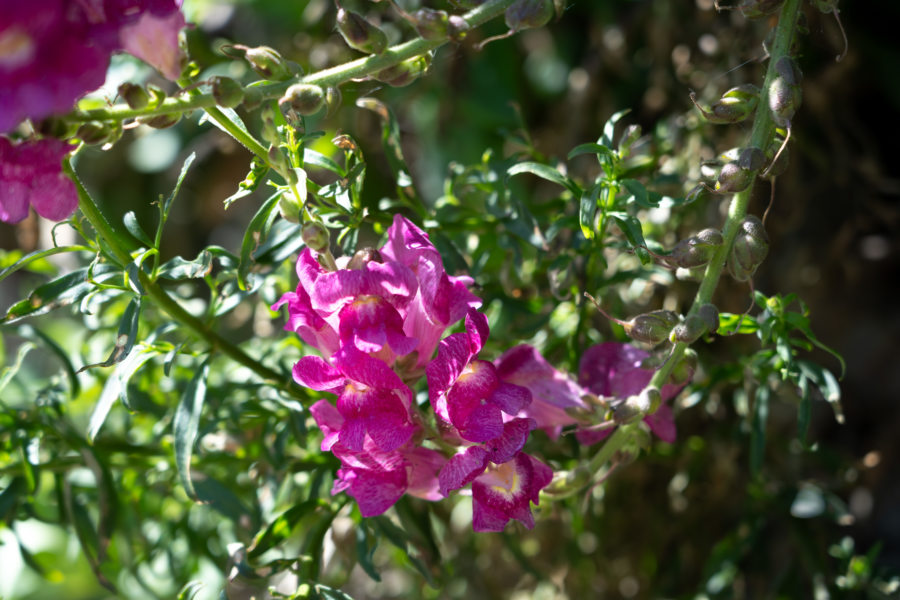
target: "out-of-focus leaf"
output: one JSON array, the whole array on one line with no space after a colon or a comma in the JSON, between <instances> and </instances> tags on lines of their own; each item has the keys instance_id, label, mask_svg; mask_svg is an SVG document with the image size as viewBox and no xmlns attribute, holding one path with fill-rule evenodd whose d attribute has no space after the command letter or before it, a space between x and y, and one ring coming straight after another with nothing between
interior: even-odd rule
<instances>
[{"instance_id":1,"label":"out-of-focus leaf","mask_svg":"<svg viewBox=\"0 0 900 600\"><path fill-rule=\"evenodd\" d=\"M807 377L801 375L799 384L800 392L800 402L798 406L798 438L802 444L806 444L806 440L811 417L811 390L809 385L810 381Z\"/></svg>"},{"instance_id":2,"label":"out-of-focus leaf","mask_svg":"<svg viewBox=\"0 0 900 600\"><path fill-rule=\"evenodd\" d=\"M250 527L256 527L257 517L243 501L230 489L218 481L206 475L197 473L192 479L195 492L199 501L209 506L236 524L242 523L245 518L249 518Z\"/></svg>"},{"instance_id":3,"label":"out-of-focus leaf","mask_svg":"<svg viewBox=\"0 0 900 600\"><path fill-rule=\"evenodd\" d=\"M18 334L24 338L36 341L40 340L49 350L59 358L62 363L70 383L70 396L77 397L80 392L80 382L73 364L69 356L64 349L49 336L41 330L28 324L21 324L17 330ZM0 391L4 387L0 382Z\"/></svg>"},{"instance_id":4,"label":"out-of-focus leaf","mask_svg":"<svg viewBox=\"0 0 900 600\"><path fill-rule=\"evenodd\" d=\"M115 346L108 358L102 362L83 366L78 371L79 373L91 368L111 366L124 360L130 353L136 341L140 321L141 303L141 296L136 296L131 300L123 313L121 322L118 329Z\"/></svg>"},{"instance_id":5,"label":"out-of-focus leaf","mask_svg":"<svg viewBox=\"0 0 900 600\"><path fill-rule=\"evenodd\" d=\"M188 495L194 500L198 500L191 477L191 459L198 432L199 421L206 395L209 370L208 358L201 366L184 391L175 414L173 425L175 457L180 479Z\"/></svg>"},{"instance_id":6,"label":"out-of-focus leaf","mask_svg":"<svg viewBox=\"0 0 900 600\"><path fill-rule=\"evenodd\" d=\"M626 188L634 202L642 208L658 208L658 202L652 202L648 191L642 183L634 179L624 179L619 182Z\"/></svg>"},{"instance_id":7,"label":"out-of-focus leaf","mask_svg":"<svg viewBox=\"0 0 900 600\"><path fill-rule=\"evenodd\" d=\"M322 584L315 584L315 590L319 597L325 600L354 600L351 596L342 591L331 588Z\"/></svg>"},{"instance_id":8,"label":"out-of-focus leaf","mask_svg":"<svg viewBox=\"0 0 900 600\"><path fill-rule=\"evenodd\" d=\"M4 389L21 368L28 353L36 347L33 343L28 342L21 345L17 352L16 359L14 363L5 367L0 372L0 393Z\"/></svg>"},{"instance_id":9,"label":"out-of-focus leaf","mask_svg":"<svg viewBox=\"0 0 900 600\"><path fill-rule=\"evenodd\" d=\"M736 333L745 334L755 333L759 328L757 321L752 316L744 314L719 313L719 327L717 331L721 335L732 335Z\"/></svg>"},{"instance_id":10,"label":"out-of-focus leaf","mask_svg":"<svg viewBox=\"0 0 900 600\"><path fill-rule=\"evenodd\" d=\"M801 360L796 363L799 367L802 374L810 379L820 390L825 400L831 404L835 414L835 418L838 423L844 423L844 417L841 405L841 392L839 384L834 375L827 369L815 363L808 361Z\"/></svg>"},{"instance_id":11,"label":"out-of-focus leaf","mask_svg":"<svg viewBox=\"0 0 900 600\"><path fill-rule=\"evenodd\" d=\"M381 578L377 571L373 562L374 554L378 544L378 538L372 535L368 526L364 519L357 527L356 534L356 554L358 563L360 566L373 581L380 582Z\"/></svg>"},{"instance_id":12,"label":"out-of-focus leaf","mask_svg":"<svg viewBox=\"0 0 900 600\"><path fill-rule=\"evenodd\" d=\"M604 183L603 181L599 181L581 195L579 209L579 222L582 233L586 239L592 239L595 234L594 227L597 209L597 200Z\"/></svg>"},{"instance_id":13,"label":"out-of-focus leaf","mask_svg":"<svg viewBox=\"0 0 900 600\"><path fill-rule=\"evenodd\" d=\"M128 395L128 382L135 372L152 357L152 353L136 352L131 354L116 367L105 383L99 399L95 406L90 419L87 432L88 441L93 443L100 429L105 421L112 406L117 399L121 400L126 407L130 406Z\"/></svg>"},{"instance_id":14,"label":"out-of-focus leaf","mask_svg":"<svg viewBox=\"0 0 900 600\"><path fill-rule=\"evenodd\" d=\"M252 262L252 254L265 239L274 220L278 214L276 210L282 192L280 191L272 195L259 209L249 224L242 241L239 268L239 286L243 291L249 288L248 277Z\"/></svg>"},{"instance_id":15,"label":"out-of-focus leaf","mask_svg":"<svg viewBox=\"0 0 900 600\"><path fill-rule=\"evenodd\" d=\"M506 176L507 180L512 176L523 173L530 173L541 178L566 188L576 197L581 197L582 191L579 185L555 169L547 165L534 162L523 162L512 166L507 171Z\"/></svg>"},{"instance_id":16,"label":"out-of-focus leaf","mask_svg":"<svg viewBox=\"0 0 900 600\"><path fill-rule=\"evenodd\" d=\"M614 144L613 139L616 124L623 117L630 112L630 109L625 109L615 113L605 122L603 129L603 133L601 137L598 141L598 144L605 147L612 148Z\"/></svg>"},{"instance_id":17,"label":"out-of-focus leaf","mask_svg":"<svg viewBox=\"0 0 900 600\"><path fill-rule=\"evenodd\" d=\"M205 585L202 581L191 581L184 586L179 593L176 600L193 600Z\"/></svg>"},{"instance_id":18,"label":"out-of-focus leaf","mask_svg":"<svg viewBox=\"0 0 900 600\"><path fill-rule=\"evenodd\" d=\"M356 106L376 113L382 119L382 141L388 162L395 177L398 189L401 195L409 200L418 198L411 176L402 151L399 126L395 116L388 106L375 98L363 97L356 100ZM420 202L410 203L410 207L420 212L420 217L424 216Z\"/></svg>"},{"instance_id":19,"label":"out-of-focus leaf","mask_svg":"<svg viewBox=\"0 0 900 600\"><path fill-rule=\"evenodd\" d=\"M346 175L344 169L332 159L325 155L309 148L303 148L303 160L304 164L322 168L332 172L342 177Z\"/></svg>"},{"instance_id":20,"label":"out-of-focus leaf","mask_svg":"<svg viewBox=\"0 0 900 600\"><path fill-rule=\"evenodd\" d=\"M765 382L761 382L756 391L755 398L751 430L750 453L750 466L752 475L758 475L761 469L764 459L766 440L766 431L768 419L768 406L770 395L770 391Z\"/></svg>"},{"instance_id":21,"label":"out-of-focus leaf","mask_svg":"<svg viewBox=\"0 0 900 600\"><path fill-rule=\"evenodd\" d=\"M27 490L27 485L24 477L18 476L13 478L8 484L0 493L0 521L5 521L15 508L18 502L19 497L23 495Z\"/></svg>"},{"instance_id":22,"label":"out-of-focus leaf","mask_svg":"<svg viewBox=\"0 0 900 600\"><path fill-rule=\"evenodd\" d=\"M652 260L645 247L646 243L643 237L642 226L639 220L635 217L626 213L620 212L615 212L608 215L613 217L619 226L625 236L627 241L638 257L643 265L651 264Z\"/></svg>"},{"instance_id":23,"label":"out-of-focus leaf","mask_svg":"<svg viewBox=\"0 0 900 600\"><path fill-rule=\"evenodd\" d=\"M63 246L32 252L18 259L12 264L0 271L0 282L13 273L21 269L26 267L31 263L53 255L70 252L85 251L93 252L94 250L87 246L75 245L70 246Z\"/></svg>"},{"instance_id":24,"label":"out-of-focus leaf","mask_svg":"<svg viewBox=\"0 0 900 600\"><path fill-rule=\"evenodd\" d=\"M252 558L257 557L288 539L296 525L306 516L311 514L318 509L327 507L327 503L320 499L314 498L305 501L292 507L277 517L257 536L247 554Z\"/></svg>"},{"instance_id":25,"label":"out-of-focus leaf","mask_svg":"<svg viewBox=\"0 0 900 600\"><path fill-rule=\"evenodd\" d=\"M585 143L577 146L570 151L567 156L567 159L570 160L575 157L585 154L595 154L599 160L601 156L609 157L611 160L616 156L613 150L606 146L595 143Z\"/></svg>"},{"instance_id":26,"label":"out-of-focus leaf","mask_svg":"<svg viewBox=\"0 0 900 600\"><path fill-rule=\"evenodd\" d=\"M817 347L832 355L840 363L841 369L841 373L840 377L842 378L846 372L846 365L844 360L840 354L817 339L811 330L809 318L804 314L793 312L785 312L784 317L785 321L794 328L800 331Z\"/></svg>"}]
</instances>

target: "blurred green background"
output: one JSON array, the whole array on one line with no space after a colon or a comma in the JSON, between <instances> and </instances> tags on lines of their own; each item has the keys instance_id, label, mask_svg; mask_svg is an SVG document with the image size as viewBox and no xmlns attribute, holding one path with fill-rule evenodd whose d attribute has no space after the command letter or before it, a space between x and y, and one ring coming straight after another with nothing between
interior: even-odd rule
<instances>
[{"instance_id":1,"label":"blurred green background","mask_svg":"<svg viewBox=\"0 0 900 600\"><path fill-rule=\"evenodd\" d=\"M725 384L706 390L703 402L677 410L677 444L660 444L592 491L594 502L579 497L564 505L541 506L533 533L511 527L503 535L455 536L442 560L451 571L451 582L439 591L423 588L413 573L385 565L382 583L376 584L357 568L344 589L356 598L805 598L845 577L846 597L864 597L851 580L900 570L900 370L896 348L900 335L898 244L900 180L888 131L900 110L900 46L896 45L897 3L847 3L840 14L851 43L845 60L834 62L843 45L833 18L805 8L807 33L798 42L799 63L804 73L804 102L794 125L789 171L779 179L767 225L772 247L754 282L765 294L796 292L810 307L814 332L846 358L848 369L842 384L845 424L837 424L826 402L815 402L808 452L795 441L796 410L787 403L772 405L766 462L759 480L749 476L747 426L738 390ZM404 152L423 198L440 198L450 163L476 164L487 148L500 158L524 149L560 161L577 144L595 141L611 113L630 107L626 122L641 124L664 168L678 175L673 194L682 194L693 185L701 161L741 141L749 127L714 128L698 122L689 100L690 90L709 101L731 86L761 80L767 23L713 10L711 1L625 0L567 2L563 16L545 28L525 32L476 52L471 42L439 49L428 76L401 90L365 80L344 85L342 108L317 124L328 133L348 132L358 140L369 163L364 202L373 210L396 189L380 143L381 127L375 114L354 107L355 98L370 95L387 102L399 119ZM246 224L266 192L258 192L223 210L222 199L232 194L248 170L249 152L195 117L169 130L128 132L111 153L92 148L79 159L79 173L112 216L134 210L140 218L152 219L151 201L170 190L187 154L198 153L169 226L165 252L191 259L208 243L237 249ZM226 41L270 45L312 71L357 57L333 30L334 8L326 0L220 2L185 0L185 12L198 25L187 34L194 57L209 74L244 75L239 66L208 50ZM102 598L85 563L76 563L55 588L37 587L20 597ZM757 346L748 335L697 346L707 374ZM48 225L32 219L15 228L0 223L1 248L30 251L48 239ZM747 288L725 280L715 298L720 310L740 313L746 306ZM679 216L686 230L720 223L720 206L712 202ZM0 286L0 307L7 308L35 279L23 274ZM397 37L396 16L382 4L356 2ZM155 77L134 61L121 58L113 66L111 78ZM0 594L16 598L34 582L3 580ZM759 185L750 210L760 216L769 200L768 185ZM521 193L550 195L558 191L530 178ZM78 546L61 539L50 545L72 562ZM685 303L693 294L693 286L681 283L668 291ZM597 167L577 158L568 167L583 177ZM815 359L837 371L834 359L816 352ZM342 551L339 539L332 569L340 570ZM435 508L453 523L450 504ZM500 33L503 25L494 22L485 33Z\"/></svg>"}]
</instances>

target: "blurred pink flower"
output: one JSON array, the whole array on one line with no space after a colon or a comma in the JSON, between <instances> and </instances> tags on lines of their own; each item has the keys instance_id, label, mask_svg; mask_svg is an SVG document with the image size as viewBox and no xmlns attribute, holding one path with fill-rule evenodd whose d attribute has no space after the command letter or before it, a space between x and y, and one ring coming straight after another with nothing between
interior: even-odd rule
<instances>
[{"instance_id":1,"label":"blurred pink flower","mask_svg":"<svg viewBox=\"0 0 900 600\"><path fill-rule=\"evenodd\" d=\"M71 180L62 173L62 160L70 148L66 143L55 139L45 139L14 144L4 136L0 136L0 222L17 223L28 215L29 206L33 206L37 213L45 218L57 221L68 218L74 211L78 203L76 188Z\"/></svg>"}]
</instances>

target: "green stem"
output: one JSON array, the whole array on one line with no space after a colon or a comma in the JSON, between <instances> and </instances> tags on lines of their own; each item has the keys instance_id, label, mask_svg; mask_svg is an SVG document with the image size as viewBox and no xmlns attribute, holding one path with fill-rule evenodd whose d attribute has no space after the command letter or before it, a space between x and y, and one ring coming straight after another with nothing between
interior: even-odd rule
<instances>
[{"instance_id":1,"label":"green stem","mask_svg":"<svg viewBox=\"0 0 900 600\"><path fill-rule=\"evenodd\" d=\"M748 146L765 150L771 141L775 126L768 105L768 90L776 76L775 65L780 58L790 55L790 49L793 41L800 12L801 0L786 0L782 8L778 24L758 107L755 116ZM695 314L701 306L710 302L716 289L726 262L743 220L747 214L747 210L753 187L752 183L747 189L733 196L722 231L724 242L719 248L708 265L698 289L692 306L688 314ZM661 388L687 347L685 343L678 343L674 347L668 360L655 374L648 385Z\"/></svg>"},{"instance_id":2,"label":"green stem","mask_svg":"<svg viewBox=\"0 0 900 600\"><path fill-rule=\"evenodd\" d=\"M450 38L430 41L418 38L391 47L381 54L368 56L337 66L291 80L245 87L245 96L251 104L281 97L290 85L300 82L325 86L336 86L351 80L364 78L406 60L435 49L447 43ZM73 121L108 120L119 121L136 117L186 112L199 109L209 111L217 105L211 92L167 98L157 106L134 110L123 103L112 107L73 112L68 118ZM516 0L490 0L462 16L472 29L501 15ZM259 154L256 149L248 146L255 153Z\"/></svg>"},{"instance_id":3,"label":"green stem","mask_svg":"<svg viewBox=\"0 0 900 600\"><path fill-rule=\"evenodd\" d=\"M214 120L236 140L268 164L268 156L267 149L250 134L236 125L231 119L227 118L217 106L214 105L203 108L209 117Z\"/></svg>"},{"instance_id":4,"label":"green stem","mask_svg":"<svg viewBox=\"0 0 900 600\"><path fill-rule=\"evenodd\" d=\"M239 347L212 330L201 320L187 311L160 286L158 282L142 270L138 270L138 279L146 294L155 300L156 304L171 317L191 330L210 345L211 349L217 349L233 360L254 372L266 383L285 391L302 402L309 400L292 382L285 385L285 378L283 374L269 368L250 356ZM130 245L124 236L115 230L98 208L95 202L73 170L67 157L63 163L64 172L70 176L75 184L79 198L79 208L108 246L121 266L125 266L132 262L132 257L125 247Z\"/></svg>"}]
</instances>

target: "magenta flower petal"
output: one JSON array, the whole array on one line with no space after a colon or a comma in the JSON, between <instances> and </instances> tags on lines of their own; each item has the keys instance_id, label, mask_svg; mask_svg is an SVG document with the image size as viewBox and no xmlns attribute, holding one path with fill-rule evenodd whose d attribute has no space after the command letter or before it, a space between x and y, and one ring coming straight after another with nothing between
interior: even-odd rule
<instances>
[{"instance_id":1,"label":"magenta flower petal","mask_svg":"<svg viewBox=\"0 0 900 600\"><path fill-rule=\"evenodd\" d=\"M526 454L520 452L514 459L500 465L490 467L472 482L473 510L473 530L478 531L502 531L510 519L518 520L529 529L535 525L530 508L530 502L538 504L540 490L547 486L552 478L552 470L541 462Z\"/></svg>"},{"instance_id":2,"label":"magenta flower petal","mask_svg":"<svg viewBox=\"0 0 900 600\"><path fill-rule=\"evenodd\" d=\"M382 361L372 357L350 345L345 345L332 357L334 364L347 378L373 388L388 390L405 388L405 385L397 374L386 364Z\"/></svg>"},{"instance_id":3,"label":"magenta flower petal","mask_svg":"<svg viewBox=\"0 0 900 600\"><path fill-rule=\"evenodd\" d=\"M530 391L524 387L510 383L500 382L497 387L487 400L496 405L505 413L509 415L516 415L522 410L533 400Z\"/></svg>"},{"instance_id":4,"label":"magenta flower petal","mask_svg":"<svg viewBox=\"0 0 900 600\"><path fill-rule=\"evenodd\" d=\"M136 23L124 27L120 33L121 47L130 54L139 58L154 67L168 79L174 81L180 77L183 54L179 46L179 33L185 26L185 19L179 10L170 14L158 16L146 11Z\"/></svg>"},{"instance_id":5,"label":"magenta flower petal","mask_svg":"<svg viewBox=\"0 0 900 600\"><path fill-rule=\"evenodd\" d=\"M339 438L339 435L344 423L344 419L340 414L335 406L328 401L323 399L316 402L310 408L310 412L313 416L318 426L325 436L320 448L324 451L330 451Z\"/></svg>"},{"instance_id":6,"label":"magenta flower petal","mask_svg":"<svg viewBox=\"0 0 900 600\"><path fill-rule=\"evenodd\" d=\"M534 347L527 345L519 345L505 352L495 363L500 379L527 388L531 393L533 402L543 402L563 409L570 408L584 408L585 404L581 397L585 390L566 374L552 367Z\"/></svg>"},{"instance_id":7,"label":"magenta flower petal","mask_svg":"<svg viewBox=\"0 0 900 600\"><path fill-rule=\"evenodd\" d=\"M432 501L437 501L444 497L439 488L438 473L449 460L439 452L421 447L415 447L409 450L401 451L407 463L408 485L407 493L413 496Z\"/></svg>"},{"instance_id":8,"label":"magenta flower petal","mask_svg":"<svg viewBox=\"0 0 900 600\"><path fill-rule=\"evenodd\" d=\"M579 367L579 382L593 393L602 396L625 398L640 393L652 377L652 371L639 368L642 362L650 354L631 345L615 342L607 342L590 347L583 355Z\"/></svg>"},{"instance_id":9,"label":"magenta flower petal","mask_svg":"<svg viewBox=\"0 0 900 600\"><path fill-rule=\"evenodd\" d=\"M405 468L401 466L391 469L385 469L378 465L374 468L352 467L343 467L337 471L337 479L332 490L332 495L344 491L356 500L363 517L373 517L381 514L395 504L407 489L407 477Z\"/></svg>"},{"instance_id":10,"label":"magenta flower petal","mask_svg":"<svg viewBox=\"0 0 900 600\"><path fill-rule=\"evenodd\" d=\"M287 292L272 306L272 310L277 310L284 304L288 304L288 318L284 326L284 330L296 332L306 343L322 352L327 358L337 351L340 346L340 340L337 332L331 327L329 323L313 310L308 295L302 286L298 285L296 292Z\"/></svg>"},{"instance_id":11,"label":"magenta flower petal","mask_svg":"<svg viewBox=\"0 0 900 600\"><path fill-rule=\"evenodd\" d=\"M674 443L677 436L673 413L671 407L667 404L662 404L655 413L646 416L644 420L647 424L652 432L663 441L669 443Z\"/></svg>"},{"instance_id":12,"label":"magenta flower petal","mask_svg":"<svg viewBox=\"0 0 900 600\"><path fill-rule=\"evenodd\" d=\"M448 460L438 475L440 493L447 497L450 491L459 489L470 483L483 472L487 463L488 452L483 446L469 446L464 452L456 454Z\"/></svg>"},{"instance_id":13,"label":"magenta flower petal","mask_svg":"<svg viewBox=\"0 0 900 600\"><path fill-rule=\"evenodd\" d=\"M495 439L503 433L503 423L501 410L494 404L481 404L472 409L459 424L454 423L462 437L469 441L480 443Z\"/></svg>"},{"instance_id":14,"label":"magenta flower petal","mask_svg":"<svg viewBox=\"0 0 900 600\"><path fill-rule=\"evenodd\" d=\"M77 209L78 198L75 186L71 180L62 173L62 160L71 148L64 142L54 139L44 139L13 144L6 137L0 136L0 220L12 223L18 222L26 217L29 203L43 217L57 221L67 218Z\"/></svg>"},{"instance_id":15,"label":"magenta flower petal","mask_svg":"<svg viewBox=\"0 0 900 600\"><path fill-rule=\"evenodd\" d=\"M408 441L417 428L410 419L407 406L412 395L411 390L405 389L406 403L400 398L395 390L382 390L371 388L364 388L348 382L337 401L337 409L345 421L340 438L342 444L355 451L363 451L363 434L368 433L373 442L382 450L387 452L397 449Z\"/></svg>"},{"instance_id":16,"label":"magenta flower petal","mask_svg":"<svg viewBox=\"0 0 900 600\"><path fill-rule=\"evenodd\" d=\"M343 386L346 377L342 371L333 367L321 357L315 356L304 356L293 366L293 377L297 383L317 391L334 391Z\"/></svg>"},{"instance_id":17,"label":"magenta flower petal","mask_svg":"<svg viewBox=\"0 0 900 600\"><path fill-rule=\"evenodd\" d=\"M488 338L489 334L489 327L486 315L474 309L470 309L467 314L465 321L466 333L468 337L470 349L469 350L473 356L480 352Z\"/></svg>"},{"instance_id":18,"label":"magenta flower petal","mask_svg":"<svg viewBox=\"0 0 900 600\"><path fill-rule=\"evenodd\" d=\"M381 351L388 344L395 355L402 356L408 354L416 348L418 341L403 334L403 321L396 309L386 299L376 296L361 296L343 307L339 313L340 323L339 330L341 342L351 344L363 352L374 353Z\"/></svg>"},{"instance_id":19,"label":"magenta flower petal","mask_svg":"<svg viewBox=\"0 0 900 600\"><path fill-rule=\"evenodd\" d=\"M496 464L501 464L510 460L518 453L522 450L531 430L536 426L532 419L522 418L517 418L506 422L503 426L503 432L498 438L488 441L485 445L489 450L488 460Z\"/></svg>"},{"instance_id":20,"label":"magenta flower petal","mask_svg":"<svg viewBox=\"0 0 900 600\"><path fill-rule=\"evenodd\" d=\"M310 295L313 308L317 311L326 314L331 314L358 297L371 295L383 297L399 310L405 308L415 295L417 288L417 282L412 271L403 265L395 262L385 264L374 262L366 263L364 270L353 270L343 269L332 272L319 272L312 286L304 285Z\"/></svg>"}]
</instances>

